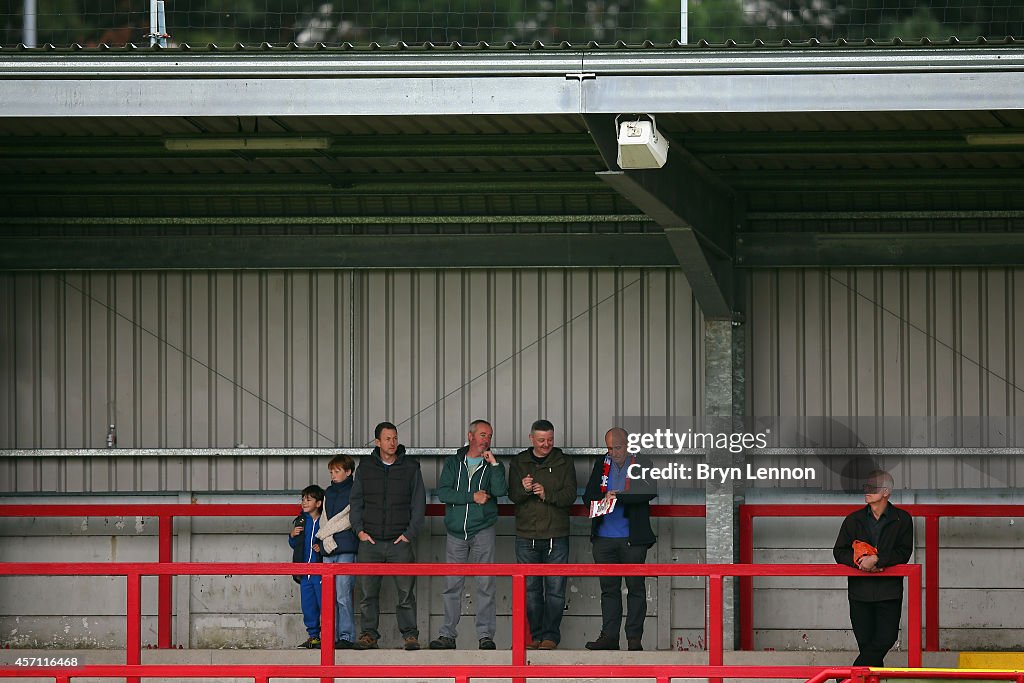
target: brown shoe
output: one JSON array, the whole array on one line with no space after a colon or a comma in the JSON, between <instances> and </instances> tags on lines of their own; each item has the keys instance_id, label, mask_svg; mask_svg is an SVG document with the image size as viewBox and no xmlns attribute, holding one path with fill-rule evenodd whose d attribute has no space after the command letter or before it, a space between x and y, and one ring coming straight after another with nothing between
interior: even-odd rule
<instances>
[{"instance_id":1,"label":"brown shoe","mask_svg":"<svg viewBox=\"0 0 1024 683\"><path fill-rule=\"evenodd\" d=\"M367 633L362 633L354 644L354 649L359 650L378 649L378 639Z\"/></svg>"},{"instance_id":2,"label":"brown shoe","mask_svg":"<svg viewBox=\"0 0 1024 683\"><path fill-rule=\"evenodd\" d=\"M558 645L555 641L545 639L539 645L539 650L553 650L557 649Z\"/></svg>"},{"instance_id":3,"label":"brown shoe","mask_svg":"<svg viewBox=\"0 0 1024 683\"><path fill-rule=\"evenodd\" d=\"M404 649L408 651L420 650L420 645L416 636L406 636L404 639Z\"/></svg>"},{"instance_id":4,"label":"brown shoe","mask_svg":"<svg viewBox=\"0 0 1024 683\"><path fill-rule=\"evenodd\" d=\"M628 651L642 651L643 649L642 642L641 638L627 638L627 645Z\"/></svg>"},{"instance_id":5,"label":"brown shoe","mask_svg":"<svg viewBox=\"0 0 1024 683\"><path fill-rule=\"evenodd\" d=\"M541 642L536 640L528 642L524 647L529 650L536 650L540 648Z\"/></svg>"}]
</instances>

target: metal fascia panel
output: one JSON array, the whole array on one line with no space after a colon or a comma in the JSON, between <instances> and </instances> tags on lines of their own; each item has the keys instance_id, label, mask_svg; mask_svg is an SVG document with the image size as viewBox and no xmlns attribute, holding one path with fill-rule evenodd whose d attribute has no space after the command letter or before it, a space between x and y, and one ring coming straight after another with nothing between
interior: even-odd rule
<instances>
[{"instance_id":1,"label":"metal fascia panel","mask_svg":"<svg viewBox=\"0 0 1024 683\"><path fill-rule=\"evenodd\" d=\"M623 111L670 112L904 111L1024 109L1024 50L1009 47L985 49L758 51L725 54L653 52L450 54L335 54L313 57L194 55L113 55L109 58L23 55L0 59L0 99L6 103L0 116L299 116L619 113Z\"/></svg>"},{"instance_id":2,"label":"metal fascia panel","mask_svg":"<svg viewBox=\"0 0 1024 683\"><path fill-rule=\"evenodd\" d=\"M416 78L370 78L308 79L258 78L160 79L0 80L0 100L5 103L0 112L2 117L93 116L341 116L531 114L564 114L580 112L580 82L563 77L515 77L462 78L458 77Z\"/></svg>"},{"instance_id":3,"label":"metal fascia panel","mask_svg":"<svg viewBox=\"0 0 1024 683\"><path fill-rule=\"evenodd\" d=\"M873 73L865 74L825 73L736 75L605 76L583 82L584 108L587 113L613 113L625 111L640 111L654 114L669 113L736 113L858 111L1002 110L1024 109L1024 72L985 73Z\"/></svg>"}]
</instances>

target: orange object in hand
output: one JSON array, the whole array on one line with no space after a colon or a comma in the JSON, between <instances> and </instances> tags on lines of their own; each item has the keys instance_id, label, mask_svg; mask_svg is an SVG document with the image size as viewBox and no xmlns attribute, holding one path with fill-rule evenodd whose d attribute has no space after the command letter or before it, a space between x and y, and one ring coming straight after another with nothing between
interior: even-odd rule
<instances>
[{"instance_id":1,"label":"orange object in hand","mask_svg":"<svg viewBox=\"0 0 1024 683\"><path fill-rule=\"evenodd\" d=\"M855 564L859 565L860 561L863 557L878 554L878 550L873 546L866 542L855 540L852 545Z\"/></svg>"}]
</instances>

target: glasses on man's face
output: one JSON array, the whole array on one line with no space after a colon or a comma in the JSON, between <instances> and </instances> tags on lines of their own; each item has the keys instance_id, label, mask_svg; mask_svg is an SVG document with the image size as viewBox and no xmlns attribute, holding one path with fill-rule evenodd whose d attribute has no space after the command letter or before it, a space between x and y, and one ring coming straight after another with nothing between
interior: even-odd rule
<instances>
[{"instance_id":1,"label":"glasses on man's face","mask_svg":"<svg viewBox=\"0 0 1024 683\"><path fill-rule=\"evenodd\" d=\"M864 484L862 488L865 494L875 494L879 493L884 490L885 487L875 485L871 484Z\"/></svg>"}]
</instances>

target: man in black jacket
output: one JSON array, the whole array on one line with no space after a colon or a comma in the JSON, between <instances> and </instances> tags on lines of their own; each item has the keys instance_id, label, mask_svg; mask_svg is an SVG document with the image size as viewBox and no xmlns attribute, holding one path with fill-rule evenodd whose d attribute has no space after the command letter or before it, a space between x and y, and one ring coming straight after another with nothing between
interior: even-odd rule
<instances>
[{"instance_id":1,"label":"man in black jacket","mask_svg":"<svg viewBox=\"0 0 1024 683\"><path fill-rule=\"evenodd\" d=\"M350 522L359 539L358 562L385 563L415 563L412 543L423 525L425 513L425 489L419 462L405 454L405 448L398 443L397 427L389 422L382 422L375 427L375 447L372 454L361 459L350 495ZM379 596L382 576L362 576L361 632L354 649L377 649L379 637ZM396 615L406 651L420 649L416 619L415 576L393 576L398 598Z\"/></svg>"},{"instance_id":2,"label":"man in black jacket","mask_svg":"<svg viewBox=\"0 0 1024 683\"><path fill-rule=\"evenodd\" d=\"M594 560L600 564L641 564L645 562L648 549L657 541L650 524L649 503L657 494L653 482L640 478L629 478L629 467L634 464L650 468L652 463L627 452L628 432L616 426L604 435L608 455L596 461L583 496L586 505L602 500L616 500L615 508L609 513L592 519L591 541ZM602 629L598 638L585 644L588 650L618 650L622 613L621 585L623 577L603 576L598 578L601 588ZM627 589L627 612L625 628L628 649L632 651L642 650L642 635L647 610L645 578L640 576L624 577Z\"/></svg>"},{"instance_id":3,"label":"man in black jacket","mask_svg":"<svg viewBox=\"0 0 1024 683\"><path fill-rule=\"evenodd\" d=\"M908 563L914 548L913 520L908 512L888 503L894 484L891 474L883 471L874 471L869 474L863 489L867 505L845 517L833 550L836 563L850 566L867 573L882 573L886 567ZM853 665L883 667L883 657L898 639L903 593L903 577L881 578L864 576L848 578L848 592L851 622L860 652Z\"/></svg>"}]
</instances>

